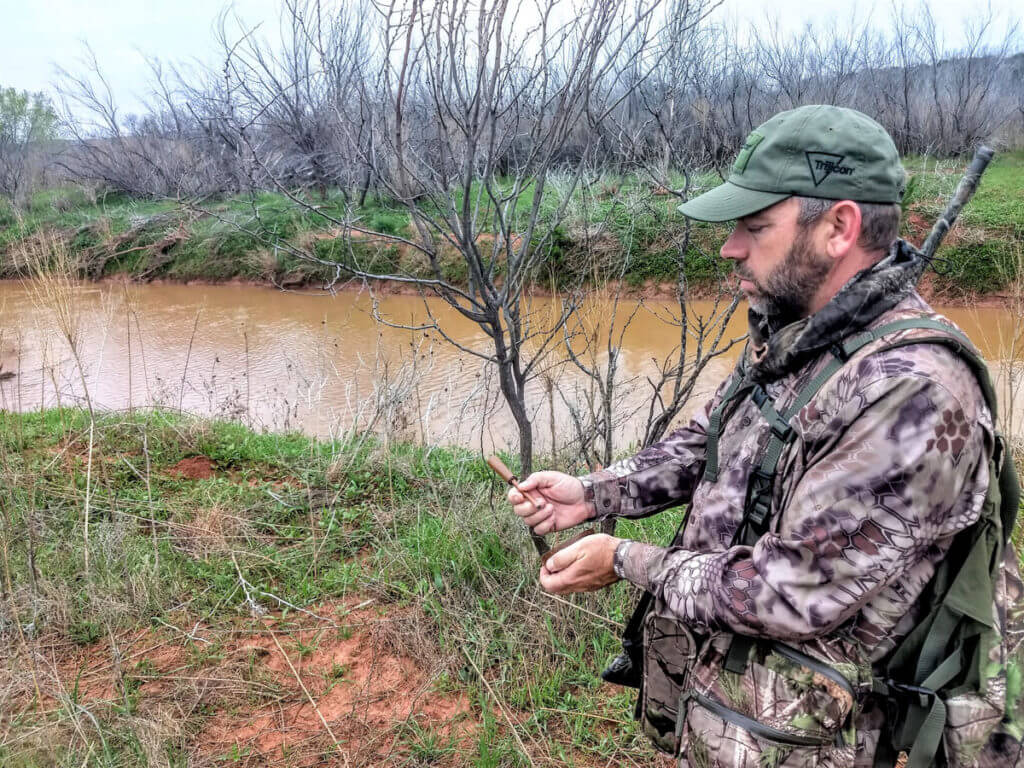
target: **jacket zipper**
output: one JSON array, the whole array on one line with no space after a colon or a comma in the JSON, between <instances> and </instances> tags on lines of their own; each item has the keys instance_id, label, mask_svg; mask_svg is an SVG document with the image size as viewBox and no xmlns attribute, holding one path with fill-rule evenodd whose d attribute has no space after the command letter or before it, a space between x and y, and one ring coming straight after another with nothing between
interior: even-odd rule
<instances>
[{"instance_id":1,"label":"jacket zipper","mask_svg":"<svg viewBox=\"0 0 1024 768\"><path fill-rule=\"evenodd\" d=\"M783 731L763 724L744 715L694 690L693 697L700 705L725 721L746 731L763 740L786 746L823 746L829 743L830 739L817 737L801 736Z\"/></svg>"},{"instance_id":2,"label":"jacket zipper","mask_svg":"<svg viewBox=\"0 0 1024 768\"><path fill-rule=\"evenodd\" d=\"M854 689L851 683L839 672L832 667L787 645L780 643L772 643L772 650L780 655L813 671L821 674L839 685L853 697Z\"/></svg>"}]
</instances>

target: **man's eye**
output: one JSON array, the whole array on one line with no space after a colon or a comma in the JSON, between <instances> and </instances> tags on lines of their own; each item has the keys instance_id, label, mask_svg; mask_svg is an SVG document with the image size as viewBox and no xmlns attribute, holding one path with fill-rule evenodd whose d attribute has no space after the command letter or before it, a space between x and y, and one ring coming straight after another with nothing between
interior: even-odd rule
<instances>
[{"instance_id":1,"label":"man's eye","mask_svg":"<svg viewBox=\"0 0 1024 768\"><path fill-rule=\"evenodd\" d=\"M765 225L760 225L754 226L748 225L747 228L749 233L757 233L761 231L765 228Z\"/></svg>"}]
</instances>

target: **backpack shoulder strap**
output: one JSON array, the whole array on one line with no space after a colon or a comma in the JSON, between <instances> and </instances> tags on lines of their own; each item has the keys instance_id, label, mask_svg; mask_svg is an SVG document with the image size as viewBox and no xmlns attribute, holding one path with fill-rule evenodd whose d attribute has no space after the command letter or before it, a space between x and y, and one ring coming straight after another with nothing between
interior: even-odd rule
<instances>
[{"instance_id":1,"label":"backpack shoulder strap","mask_svg":"<svg viewBox=\"0 0 1024 768\"><path fill-rule=\"evenodd\" d=\"M744 543L751 543L765 533L767 529L772 489L779 461L786 446L796 435L790 427L793 417L816 396L828 380L840 370L851 357L864 347L893 333L905 330L934 330L936 335L927 337L913 336L897 339L880 347L877 353L915 344L937 343L948 347L971 368L977 379L994 421L997 415L995 394L985 363L977 354L967 337L952 326L932 318L921 317L899 320L851 336L831 348L832 358L813 379L804 386L789 407L779 414L770 398L755 388L753 395L765 417L772 426L772 434L759 466L753 474L742 526Z\"/></svg>"},{"instance_id":2,"label":"backpack shoulder strap","mask_svg":"<svg viewBox=\"0 0 1024 768\"><path fill-rule=\"evenodd\" d=\"M754 385L747 380L744 362L746 351L741 352L740 358L733 375L733 380L723 394L719 403L712 411L709 418L706 443L706 457L703 480L713 483L717 482L718 476L718 443L725 420L728 415L728 410L749 395Z\"/></svg>"},{"instance_id":3,"label":"backpack shoulder strap","mask_svg":"<svg viewBox=\"0 0 1024 768\"><path fill-rule=\"evenodd\" d=\"M750 393L771 428L771 435L760 464L752 473L742 520L733 542L752 546L768 531L774 483L780 459L786 447L796 437L791 425L792 418L815 397L823 387L855 354L866 346L891 334L906 330L931 330L937 333L932 337L913 336L897 339L880 347L879 352L919 343L938 343L946 346L967 363L976 377L995 421L996 415L996 399L985 363L976 353L968 338L950 325L932 318L919 317L900 320L852 335L830 349L832 359L800 391L792 403L780 413L771 398L759 387L754 387ZM726 670L741 673L746 666L750 650L755 643L751 638L735 635L730 645L726 661ZM741 397L746 394L737 387L733 394ZM1012 484L1016 489L1016 475Z\"/></svg>"}]
</instances>

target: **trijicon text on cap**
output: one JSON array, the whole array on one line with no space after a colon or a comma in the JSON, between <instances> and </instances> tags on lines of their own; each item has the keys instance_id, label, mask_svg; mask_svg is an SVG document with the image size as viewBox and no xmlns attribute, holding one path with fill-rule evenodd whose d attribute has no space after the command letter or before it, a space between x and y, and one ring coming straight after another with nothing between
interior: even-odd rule
<instances>
[{"instance_id":1,"label":"trijicon text on cap","mask_svg":"<svg viewBox=\"0 0 1024 768\"><path fill-rule=\"evenodd\" d=\"M853 167L841 165L845 156L831 153L806 151L805 153L815 186L820 185L830 174L851 175L855 172Z\"/></svg>"}]
</instances>

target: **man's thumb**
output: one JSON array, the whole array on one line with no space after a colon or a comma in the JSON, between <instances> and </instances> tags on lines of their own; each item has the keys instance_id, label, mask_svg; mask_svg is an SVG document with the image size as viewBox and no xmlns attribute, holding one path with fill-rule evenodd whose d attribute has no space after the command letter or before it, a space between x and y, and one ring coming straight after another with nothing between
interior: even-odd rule
<instances>
[{"instance_id":1,"label":"man's thumb","mask_svg":"<svg viewBox=\"0 0 1024 768\"><path fill-rule=\"evenodd\" d=\"M578 551L580 542L575 542L556 552L549 557L545 564L546 568L551 572L556 572L568 567L579 558L579 553Z\"/></svg>"}]
</instances>

